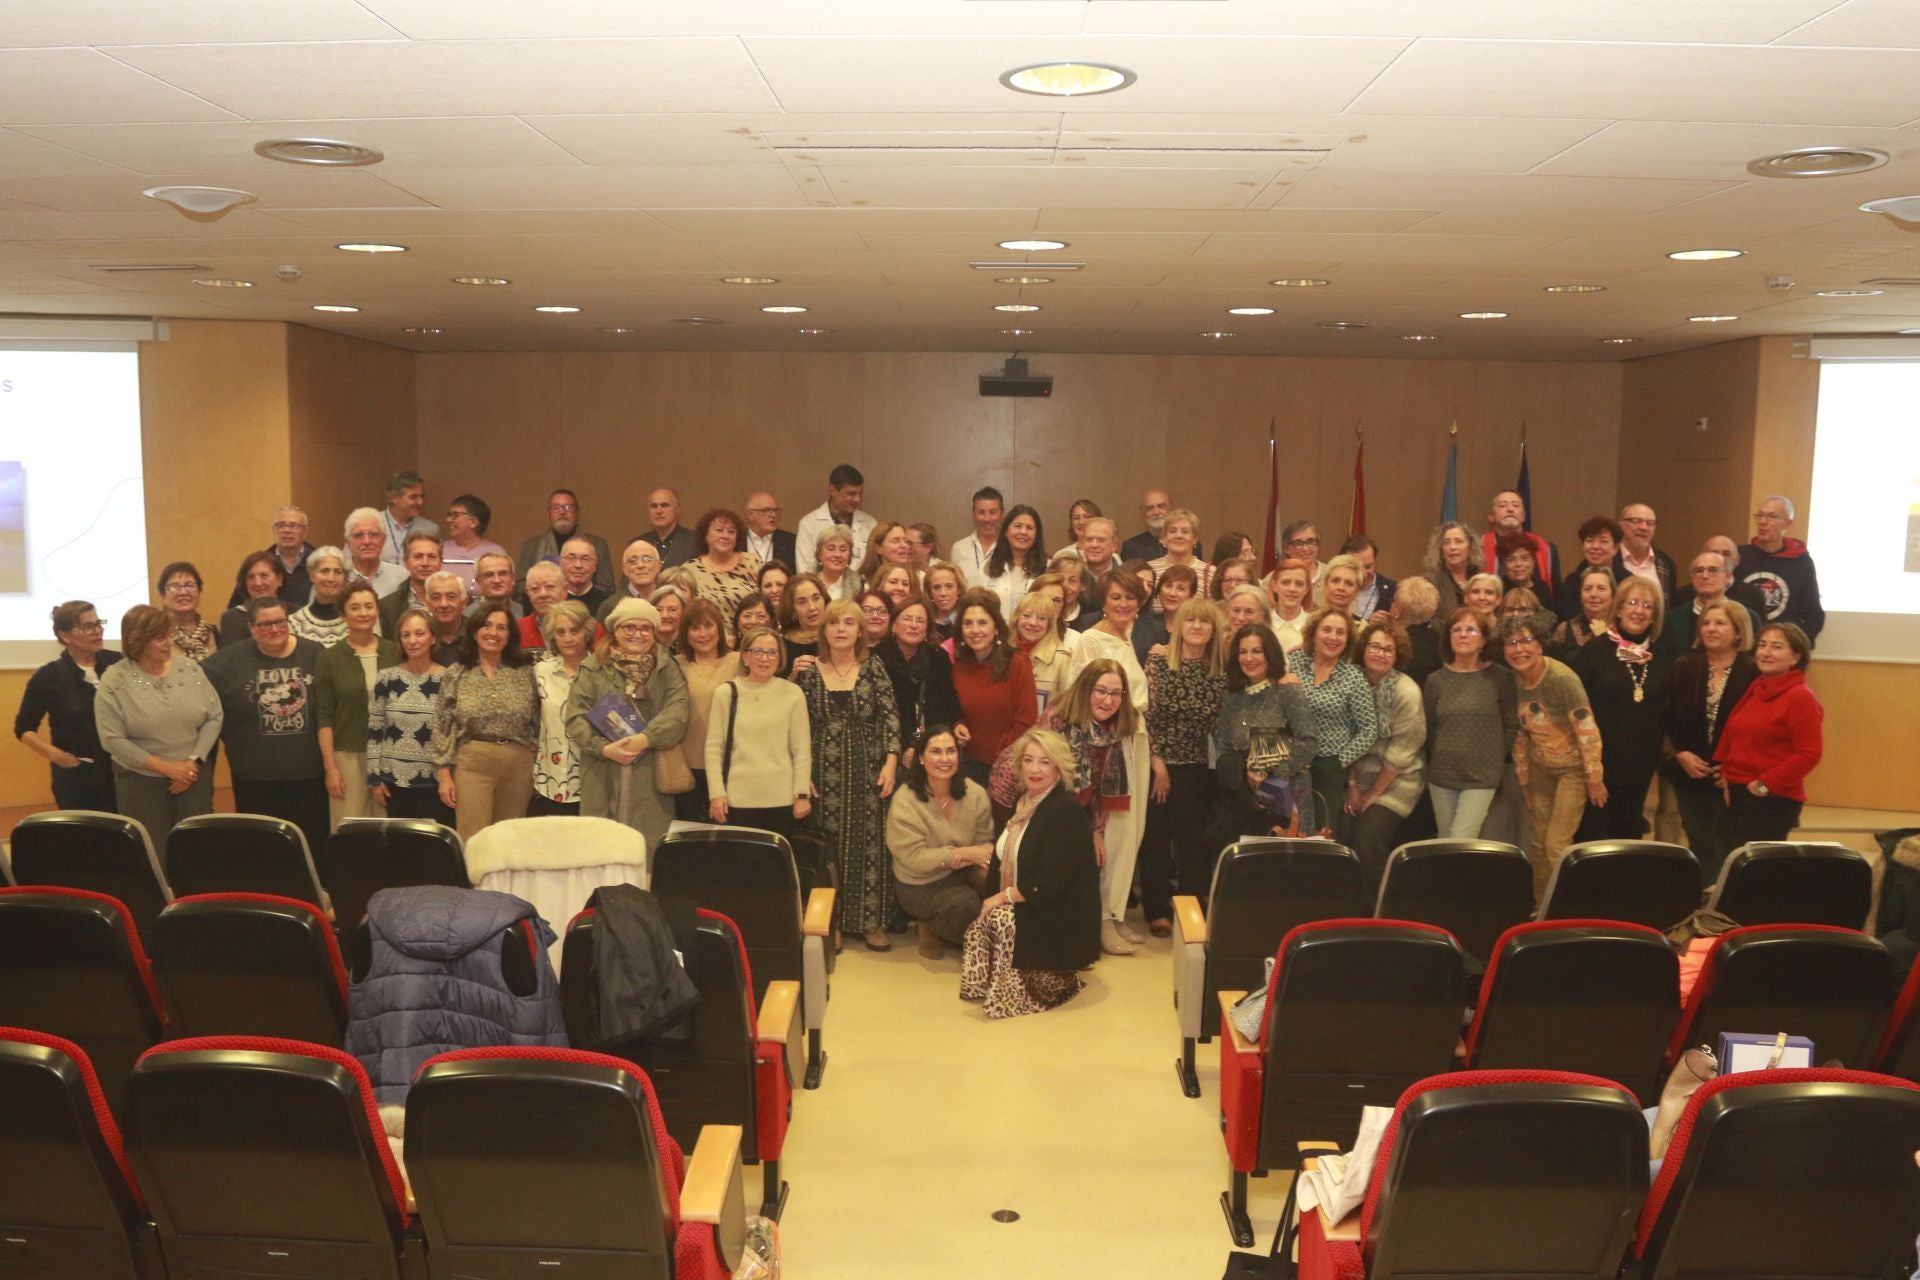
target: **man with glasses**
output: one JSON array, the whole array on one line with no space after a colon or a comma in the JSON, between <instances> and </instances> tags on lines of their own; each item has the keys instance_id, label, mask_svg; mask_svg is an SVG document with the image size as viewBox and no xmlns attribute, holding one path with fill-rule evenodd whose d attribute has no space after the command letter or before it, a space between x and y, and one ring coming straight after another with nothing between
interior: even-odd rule
<instances>
[{"instance_id":1,"label":"man with glasses","mask_svg":"<svg viewBox=\"0 0 1920 1280\"><path fill-rule=\"evenodd\" d=\"M1321 600L1320 584L1327 567L1318 557L1321 541L1317 528L1311 520L1300 519L1290 522L1282 528L1280 554L1282 560L1293 559L1308 565L1311 570L1309 593L1312 600Z\"/></svg>"},{"instance_id":2,"label":"man with glasses","mask_svg":"<svg viewBox=\"0 0 1920 1280\"><path fill-rule=\"evenodd\" d=\"M1716 538L1709 538L1708 543L1690 564L1687 584L1676 590L1664 621L1659 645L1674 657L1680 656L1693 646L1699 614L1707 605L1724 600L1747 607L1753 635L1757 633L1762 621L1759 610L1743 597L1753 589L1733 580L1733 568L1738 552L1723 551L1715 545Z\"/></svg>"},{"instance_id":3,"label":"man with glasses","mask_svg":"<svg viewBox=\"0 0 1920 1280\"><path fill-rule=\"evenodd\" d=\"M591 541L575 536L562 545L559 562L565 584L567 598L580 601L592 613L597 614L600 607L613 593L597 584L598 555Z\"/></svg>"},{"instance_id":4,"label":"man with glasses","mask_svg":"<svg viewBox=\"0 0 1920 1280\"><path fill-rule=\"evenodd\" d=\"M753 493L747 498L743 513L747 527L744 545L740 549L758 557L763 564L777 562L792 570L796 567L796 534L778 528L783 509L773 494L763 491Z\"/></svg>"},{"instance_id":5,"label":"man with glasses","mask_svg":"<svg viewBox=\"0 0 1920 1280\"><path fill-rule=\"evenodd\" d=\"M1775 494L1762 499L1754 515L1756 534L1749 544L1739 549L1737 578L1759 590L1764 597L1766 622L1782 621L1797 624L1810 640L1816 639L1825 621L1815 566L1803 541L1786 536L1797 515L1790 498Z\"/></svg>"},{"instance_id":6,"label":"man with glasses","mask_svg":"<svg viewBox=\"0 0 1920 1280\"><path fill-rule=\"evenodd\" d=\"M1616 581L1622 581L1629 576L1640 576L1655 581L1661 589L1663 601L1670 602L1677 584L1677 568L1671 556L1652 545L1658 517L1651 507L1642 503L1633 503L1624 507L1619 518L1624 537L1615 555L1614 568Z\"/></svg>"},{"instance_id":7,"label":"man with glasses","mask_svg":"<svg viewBox=\"0 0 1920 1280\"><path fill-rule=\"evenodd\" d=\"M236 811L279 817L301 828L311 850L320 848L329 831L329 811L317 731L316 674L323 647L291 633L285 604L270 595L247 602L248 640L220 647L201 667L220 699L224 717L220 736L227 747Z\"/></svg>"},{"instance_id":8,"label":"man with glasses","mask_svg":"<svg viewBox=\"0 0 1920 1280\"><path fill-rule=\"evenodd\" d=\"M604 538L582 531L579 522L581 506L577 495L570 489L556 488L549 495L547 505L547 526L542 533L526 540L520 546L515 562L516 573L524 580L534 564L544 560L558 563L562 547L570 539L582 539L593 549L596 559L594 583L611 592L613 585L613 560L608 543Z\"/></svg>"},{"instance_id":9,"label":"man with glasses","mask_svg":"<svg viewBox=\"0 0 1920 1280\"><path fill-rule=\"evenodd\" d=\"M307 557L315 547L306 540L308 521L305 512L296 506L283 506L276 511L271 525L272 541L267 550L274 554L284 573L277 595L291 610L305 606L311 598L312 586L306 566ZM234 608L244 604L246 599L244 584L237 581L226 607Z\"/></svg>"},{"instance_id":10,"label":"man with glasses","mask_svg":"<svg viewBox=\"0 0 1920 1280\"><path fill-rule=\"evenodd\" d=\"M1151 561L1164 557L1167 553L1161 534L1172 507L1170 496L1163 489L1149 489L1143 495L1139 508L1146 528L1126 540L1120 550L1119 557L1122 561L1136 559Z\"/></svg>"},{"instance_id":11,"label":"man with glasses","mask_svg":"<svg viewBox=\"0 0 1920 1280\"><path fill-rule=\"evenodd\" d=\"M390 477L386 486L387 506L381 517L387 538L383 558L398 563L403 563L406 540L415 533L440 534L439 525L421 515L425 504L424 483L420 475L413 470L401 470Z\"/></svg>"},{"instance_id":12,"label":"man with glasses","mask_svg":"<svg viewBox=\"0 0 1920 1280\"><path fill-rule=\"evenodd\" d=\"M408 572L404 566L383 558L386 536L381 513L373 508L363 507L352 511L346 519L343 530L343 543L350 560L350 575L363 578L373 585L377 597L383 597L405 586L408 580Z\"/></svg>"},{"instance_id":13,"label":"man with glasses","mask_svg":"<svg viewBox=\"0 0 1920 1280\"><path fill-rule=\"evenodd\" d=\"M485 604L496 603L508 609L511 618L517 621L523 617L525 609L516 596L518 583L511 558L501 551L481 555L476 563L473 601L466 608L464 616L470 616Z\"/></svg>"}]
</instances>

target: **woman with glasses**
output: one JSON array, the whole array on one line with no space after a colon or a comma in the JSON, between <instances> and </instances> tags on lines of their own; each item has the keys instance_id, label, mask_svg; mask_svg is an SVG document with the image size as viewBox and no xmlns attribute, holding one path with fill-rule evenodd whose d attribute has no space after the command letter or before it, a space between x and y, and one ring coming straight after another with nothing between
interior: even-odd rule
<instances>
[{"instance_id":1,"label":"woman with glasses","mask_svg":"<svg viewBox=\"0 0 1920 1280\"><path fill-rule=\"evenodd\" d=\"M568 701L567 732L582 763L581 811L584 816L612 818L640 831L652 849L664 838L672 817L672 802L658 790L653 752L679 745L687 729L689 702L686 680L679 666L657 642L661 616L647 600L621 599L609 615L607 636L581 667ZM641 722L645 728L626 731Z\"/></svg>"},{"instance_id":2,"label":"woman with glasses","mask_svg":"<svg viewBox=\"0 0 1920 1280\"><path fill-rule=\"evenodd\" d=\"M1309 567L1309 599L1316 601L1320 598L1320 585L1327 566L1318 560L1321 539L1316 526L1309 520L1294 520L1282 529L1280 553L1282 557L1301 561Z\"/></svg>"},{"instance_id":3,"label":"woman with glasses","mask_svg":"<svg viewBox=\"0 0 1920 1280\"><path fill-rule=\"evenodd\" d=\"M212 749L223 724L221 700L196 662L172 651L170 622L162 610L139 604L126 612L121 629L126 657L102 675L95 708L102 754L113 760L115 798L118 811L142 824L155 850L164 856L167 835L180 819L212 812Z\"/></svg>"},{"instance_id":4,"label":"woman with glasses","mask_svg":"<svg viewBox=\"0 0 1920 1280\"><path fill-rule=\"evenodd\" d=\"M797 684L776 677L785 660L783 641L771 628L760 626L746 629L740 637L741 673L713 689L703 756L708 796L708 818L715 823L768 830L789 838L812 810L812 740L806 698Z\"/></svg>"},{"instance_id":5,"label":"woman with glasses","mask_svg":"<svg viewBox=\"0 0 1920 1280\"><path fill-rule=\"evenodd\" d=\"M1539 615L1502 621L1495 636L1515 680L1519 729L1512 750L1517 779L1527 796L1531 819L1531 836L1528 853L1536 899L1544 893L1549 875L1572 841L1588 804L1603 809L1608 799L1603 765L1601 736L1581 680L1565 665L1545 654L1547 627Z\"/></svg>"},{"instance_id":6,"label":"woman with glasses","mask_svg":"<svg viewBox=\"0 0 1920 1280\"><path fill-rule=\"evenodd\" d=\"M1402 825L1419 800L1424 770L1423 750L1427 734L1421 689L1403 673L1412 651L1405 632L1394 623L1362 623L1360 633L1360 666L1376 698L1379 733L1372 748L1353 766L1344 807L1351 820L1351 840L1368 877L1370 894L1376 893Z\"/></svg>"},{"instance_id":7,"label":"woman with glasses","mask_svg":"<svg viewBox=\"0 0 1920 1280\"><path fill-rule=\"evenodd\" d=\"M201 662L218 647L218 635L213 627L197 613L203 589L201 574L191 562L173 562L163 569L158 580L160 607L166 612L173 627L172 639L175 652Z\"/></svg>"},{"instance_id":8,"label":"woman with glasses","mask_svg":"<svg viewBox=\"0 0 1920 1280\"><path fill-rule=\"evenodd\" d=\"M103 674L122 658L120 653L104 648L104 627L91 603L77 600L64 603L51 610L52 629L64 652L34 672L27 683L15 720L14 735L30 750L49 762L56 807L114 812L114 777L96 725L95 699Z\"/></svg>"}]
</instances>

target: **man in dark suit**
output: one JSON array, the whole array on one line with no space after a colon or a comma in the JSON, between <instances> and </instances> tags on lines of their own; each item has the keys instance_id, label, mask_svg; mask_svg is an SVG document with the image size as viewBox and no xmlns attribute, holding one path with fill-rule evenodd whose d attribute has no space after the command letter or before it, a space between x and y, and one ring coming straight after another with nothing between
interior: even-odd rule
<instances>
[{"instance_id":1,"label":"man in dark suit","mask_svg":"<svg viewBox=\"0 0 1920 1280\"><path fill-rule=\"evenodd\" d=\"M1385 615L1391 610L1398 581L1378 573L1375 566L1378 553L1377 543L1363 534L1349 536L1340 549L1340 554L1354 556L1361 564L1363 572L1359 593L1355 601L1355 616L1363 620L1373 619L1377 615Z\"/></svg>"},{"instance_id":2,"label":"man in dark suit","mask_svg":"<svg viewBox=\"0 0 1920 1280\"><path fill-rule=\"evenodd\" d=\"M409 608L428 609L427 580L441 570L440 538L437 533L416 532L408 535L402 549L403 561L409 575L407 582L379 601L379 617L382 636L397 640L397 627L399 616Z\"/></svg>"},{"instance_id":3,"label":"man in dark suit","mask_svg":"<svg viewBox=\"0 0 1920 1280\"><path fill-rule=\"evenodd\" d=\"M755 492L746 499L744 517L747 527L745 540L740 549L756 556L764 563L778 561L792 571L796 569L796 538L795 533L777 528L783 509L772 493Z\"/></svg>"},{"instance_id":4,"label":"man in dark suit","mask_svg":"<svg viewBox=\"0 0 1920 1280\"><path fill-rule=\"evenodd\" d=\"M1671 556L1653 545L1658 516L1648 504L1632 503L1623 508L1619 521L1625 535L1614 557L1614 572L1617 583L1632 575L1644 576L1655 581L1660 587L1664 601L1671 602L1678 580L1676 566Z\"/></svg>"},{"instance_id":5,"label":"man in dark suit","mask_svg":"<svg viewBox=\"0 0 1920 1280\"><path fill-rule=\"evenodd\" d=\"M305 513L300 507L284 506L277 511L271 528L275 542L266 549L274 553L284 575L277 595L285 603L290 613L306 605L312 594L312 586L306 565L307 557L315 548L306 539L308 521ZM244 604L246 597L244 583L237 580L227 605L230 609Z\"/></svg>"},{"instance_id":6,"label":"man in dark suit","mask_svg":"<svg viewBox=\"0 0 1920 1280\"><path fill-rule=\"evenodd\" d=\"M569 489L562 488L551 491L548 501L548 527L540 534L526 540L520 546L515 563L516 577L524 581L532 565L544 559L558 563L561 547L570 539L582 537L594 547L597 561L594 583L609 592L613 585L613 558L605 538L580 531L580 506L578 497Z\"/></svg>"},{"instance_id":7,"label":"man in dark suit","mask_svg":"<svg viewBox=\"0 0 1920 1280\"><path fill-rule=\"evenodd\" d=\"M1138 559L1151 561L1163 557L1168 553L1160 535L1171 510L1171 499L1165 490L1151 489L1143 494L1140 510L1147 529L1127 539L1121 548L1120 557L1122 561Z\"/></svg>"}]
</instances>

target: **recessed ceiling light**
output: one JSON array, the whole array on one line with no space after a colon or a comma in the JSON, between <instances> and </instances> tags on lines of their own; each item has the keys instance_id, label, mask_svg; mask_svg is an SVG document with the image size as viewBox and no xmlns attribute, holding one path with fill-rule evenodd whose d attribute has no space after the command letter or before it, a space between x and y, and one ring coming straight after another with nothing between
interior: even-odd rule
<instances>
[{"instance_id":1,"label":"recessed ceiling light","mask_svg":"<svg viewBox=\"0 0 1920 1280\"><path fill-rule=\"evenodd\" d=\"M760 307L760 310L765 313L781 315L806 313L809 309L807 307L790 305L772 305Z\"/></svg>"},{"instance_id":2,"label":"recessed ceiling light","mask_svg":"<svg viewBox=\"0 0 1920 1280\"><path fill-rule=\"evenodd\" d=\"M723 320L717 318L702 316L673 317L670 322L677 324L710 326L724 324Z\"/></svg>"},{"instance_id":3,"label":"recessed ceiling light","mask_svg":"<svg viewBox=\"0 0 1920 1280\"><path fill-rule=\"evenodd\" d=\"M1722 314L1720 315L1697 315L1688 317L1689 322L1702 323L1715 323L1733 321L1739 319L1738 315Z\"/></svg>"},{"instance_id":4,"label":"recessed ceiling light","mask_svg":"<svg viewBox=\"0 0 1920 1280\"><path fill-rule=\"evenodd\" d=\"M1236 337L1237 333L1230 331L1201 331L1196 336L1213 340L1222 340Z\"/></svg>"},{"instance_id":5,"label":"recessed ceiling light","mask_svg":"<svg viewBox=\"0 0 1920 1280\"><path fill-rule=\"evenodd\" d=\"M1016 239L997 243L999 247L1007 250L1028 252L1061 250L1069 247L1067 242L1047 239Z\"/></svg>"},{"instance_id":6,"label":"recessed ceiling light","mask_svg":"<svg viewBox=\"0 0 1920 1280\"><path fill-rule=\"evenodd\" d=\"M778 279L773 277L744 275L722 277L721 282L736 285L767 285L779 283Z\"/></svg>"},{"instance_id":7,"label":"recessed ceiling light","mask_svg":"<svg viewBox=\"0 0 1920 1280\"><path fill-rule=\"evenodd\" d=\"M605 327L601 331L608 334L621 335L630 334L637 331L634 328L622 326L614 326L612 327Z\"/></svg>"},{"instance_id":8,"label":"recessed ceiling light","mask_svg":"<svg viewBox=\"0 0 1920 1280\"><path fill-rule=\"evenodd\" d=\"M999 330L1000 334L1008 336L1030 336L1038 332L1037 330L1021 328L1009 328Z\"/></svg>"},{"instance_id":9,"label":"recessed ceiling light","mask_svg":"<svg viewBox=\"0 0 1920 1280\"><path fill-rule=\"evenodd\" d=\"M1716 248L1705 248L1670 252L1666 255L1669 259L1677 261L1710 261L1723 260L1743 256L1744 251L1734 249Z\"/></svg>"},{"instance_id":10,"label":"recessed ceiling light","mask_svg":"<svg viewBox=\"0 0 1920 1280\"><path fill-rule=\"evenodd\" d=\"M1475 311L1471 312L1459 313L1459 318L1470 320L1494 320L1507 318L1509 313L1502 311Z\"/></svg>"},{"instance_id":11,"label":"recessed ceiling light","mask_svg":"<svg viewBox=\"0 0 1920 1280\"><path fill-rule=\"evenodd\" d=\"M551 314L571 314L579 312L581 307L565 305L545 305L532 308L537 312Z\"/></svg>"},{"instance_id":12,"label":"recessed ceiling light","mask_svg":"<svg viewBox=\"0 0 1920 1280\"><path fill-rule=\"evenodd\" d=\"M1316 327L1338 331L1354 331L1363 330L1369 327L1368 322L1346 321L1323 321L1317 323Z\"/></svg>"},{"instance_id":13,"label":"recessed ceiling light","mask_svg":"<svg viewBox=\"0 0 1920 1280\"><path fill-rule=\"evenodd\" d=\"M1545 286L1543 291L1550 293L1576 294L1595 293L1605 291L1607 286L1593 284L1560 284Z\"/></svg>"},{"instance_id":14,"label":"recessed ceiling light","mask_svg":"<svg viewBox=\"0 0 1920 1280\"><path fill-rule=\"evenodd\" d=\"M332 313L356 313L361 309L354 306L330 304L318 304L311 306L314 311Z\"/></svg>"},{"instance_id":15,"label":"recessed ceiling light","mask_svg":"<svg viewBox=\"0 0 1920 1280\"><path fill-rule=\"evenodd\" d=\"M1009 276L997 278L995 283L1010 285L1045 285L1053 283L1053 278L1044 276Z\"/></svg>"},{"instance_id":16,"label":"recessed ceiling light","mask_svg":"<svg viewBox=\"0 0 1920 1280\"><path fill-rule=\"evenodd\" d=\"M255 145L254 152L262 157L289 163L333 167L354 167L374 164L384 159L384 153L373 147L338 140L314 138L267 139Z\"/></svg>"},{"instance_id":17,"label":"recessed ceiling light","mask_svg":"<svg viewBox=\"0 0 1920 1280\"><path fill-rule=\"evenodd\" d=\"M505 286L511 283L509 279L500 277L488 276L460 276L452 278L452 283L475 286Z\"/></svg>"},{"instance_id":18,"label":"recessed ceiling light","mask_svg":"<svg viewBox=\"0 0 1920 1280\"><path fill-rule=\"evenodd\" d=\"M996 304L994 310L1002 312L1013 312L1017 313L1036 312L1042 308L1038 304L1018 303L1008 303L1004 304Z\"/></svg>"},{"instance_id":19,"label":"recessed ceiling light","mask_svg":"<svg viewBox=\"0 0 1920 1280\"><path fill-rule=\"evenodd\" d=\"M420 326L403 328L403 333L419 335L439 335L445 332L444 328L433 326Z\"/></svg>"},{"instance_id":20,"label":"recessed ceiling light","mask_svg":"<svg viewBox=\"0 0 1920 1280\"><path fill-rule=\"evenodd\" d=\"M1755 159L1746 166L1748 171L1759 176L1786 178L1816 178L1864 172L1887 164L1889 157L1886 152L1874 148L1856 147L1805 147Z\"/></svg>"},{"instance_id":21,"label":"recessed ceiling light","mask_svg":"<svg viewBox=\"0 0 1920 1280\"><path fill-rule=\"evenodd\" d=\"M970 260L967 265L974 270L1009 271L1022 271L1040 268L1053 272L1070 272L1082 270L1086 263L1077 261L1052 260L1040 262L1029 260Z\"/></svg>"},{"instance_id":22,"label":"recessed ceiling light","mask_svg":"<svg viewBox=\"0 0 1920 1280\"><path fill-rule=\"evenodd\" d=\"M1896 331L1900 335L1920 335L1920 328L1909 328Z\"/></svg>"},{"instance_id":23,"label":"recessed ceiling light","mask_svg":"<svg viewBox=\"0 0 1920 1280\"><path fill-rule=\"evenodd\" d=\"M1819 291L1814 295L1818 297L1839 298L1882 296L1885 291L1881 289L1861 288L1839 289Z\"/></svg>"},{"instance_id":24,"label":"recessed ceiling light","mask_svg":"<svg viewBox=\"0 0 1920 1280\"><path fill-rule=\"evenodd\" d=\"M363 242L365 243L342 243L335 246L339 250L370 254L401 253L407 251L407 246L385 243Z\"/></svg>"},{"instance_id":25,"label":"recessed ceiling light","mask_svg":"<svg viewBox=\"0 0 1920 1280\"><path fill-rule=\"evenodd\" d=\"M1322 278L1280 278L1268 281L1270 285L1281 287L1317 287L1329 285L1330 280Z\"/></svg>"},{"instance_id":26,"label":"recessed ceiling light","mask_svg":"<svg viewBox=\"0 0 1920 1280\"><path fill-rule=\"evenodd\" d=\"M1227 309L1227 314L1241 316L1267 316L1275 314L1275 309L1267 307L1236 307Z\"/></svg>"},{"instance_id":27,"label":"recessed ceiling light","mask_svg":"<svg viewBox=\"0 0 1920 1280\"><path fill-rule=\"evenodd\" d=\"M802 327L795 330L796 333L807 335L823 335L831 332L832 329L816 327Z\"/></svg>"},{"instance_id":28,"label":"recessed ceiling light","mask_svg":"<svg viewBox=\"0 0 1920 1280\"><path fill-rule=\"evenodd\" d=\"M1614 345L1625 345L1635 343L1640 339L1633 337L1613 337L1600 340L1603 344Z\"/></svg>"},{"instance_id":29,"label":"recessed ceiling light","mask_svg":"<svg viewBox=\"0 0 1920 1280\"><path fill-rule=\"evenodd\" d=\"M1134 83L1136 76L1130 70L1105 64L1071 61L1061 61L1024 66L1007 71L999 77L1001 83L1016 91L1043 96L1072 97L1095 95L1116 91Z\"/></svg>"},{"instance_id":30,"label":"recessed ceiling light","mask_svg":"<svg viewBox=\"0 0 1920 1280\"><path fill-rule=\"evenodd\" d=\"M1408 334L1402 336L1402 341L1417 342L1427 342L1437 340L1438 335L1430 334Z\"/></svg>"},{"instance_id":31,"label":"recessed ceiling light","mask_svg":"<svg viewBox=\"0 0 1920 1280\"><path fill-rule=\"evenodd\" d=\"M254 286L252 281L232 278L195 278L192 283L200 286L222 288L250 288Z\"/></svg>"}]
</instances>

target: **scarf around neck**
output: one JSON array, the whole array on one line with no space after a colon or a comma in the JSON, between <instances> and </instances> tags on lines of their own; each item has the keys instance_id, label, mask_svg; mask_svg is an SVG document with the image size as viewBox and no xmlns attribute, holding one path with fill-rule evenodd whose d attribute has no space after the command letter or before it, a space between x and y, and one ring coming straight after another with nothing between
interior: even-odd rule
<instances>
[{"instance_id":1,"label":"scarf around neck","mask_svg":"<svg viewBox=\"0 0 1920 1280\"><path fill-rule=\"evenodd\" d=\"M609 656L616 671L623 677L625 695L637 702L646 697L646 688L656 669L658 649L657 645L643 655L625 655L616 650L612 651Z\"/></svg>"}]
</instances>

